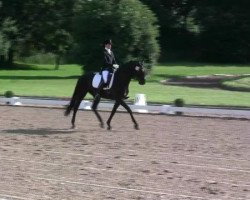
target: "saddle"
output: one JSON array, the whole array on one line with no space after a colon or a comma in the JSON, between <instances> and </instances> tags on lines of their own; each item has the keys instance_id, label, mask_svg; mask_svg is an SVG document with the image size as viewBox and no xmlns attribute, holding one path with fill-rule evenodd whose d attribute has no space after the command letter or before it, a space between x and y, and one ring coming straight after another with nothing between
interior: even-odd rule
<instances>
[{"instance_id":1,"label":"saddle","mask_svg":"<svg viewBox=\"0 0 250 200\"><path fill-rule=\"evenodd\" d=\"M115 72L111 73L108 74L107 82L104 87L103 89L105 90L109 90L112 87L115 74ZM92 85L94 88L98 88L99 85L102 79L102 75L98 72L99 73L95 73L95 74L92 81Z\"/></svg>"}]
</instances>

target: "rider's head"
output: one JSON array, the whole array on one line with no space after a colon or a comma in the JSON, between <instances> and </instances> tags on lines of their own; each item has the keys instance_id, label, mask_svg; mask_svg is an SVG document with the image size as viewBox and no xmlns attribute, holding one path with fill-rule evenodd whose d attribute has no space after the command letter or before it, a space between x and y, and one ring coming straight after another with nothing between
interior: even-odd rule
<instances>
[{"instance_id":1,"label":"rider's head","mask_svg":"<svg viewBox=\"0 0 250 200\"><path fill-rule=\"evenodd\" d=\"M112 43L111 39L108 39L104 41L104 47L110 49L111 49Z\"/></svg>"}]
</instances>

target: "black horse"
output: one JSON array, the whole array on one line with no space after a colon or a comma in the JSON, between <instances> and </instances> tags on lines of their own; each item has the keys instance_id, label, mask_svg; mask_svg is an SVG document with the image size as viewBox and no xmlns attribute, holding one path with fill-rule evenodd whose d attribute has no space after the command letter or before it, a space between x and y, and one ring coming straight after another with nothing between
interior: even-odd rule
<instances>
[{"instance_id":1,"label":"black horse","mask_svg":"<svg viewBox=\"0 0 250 200\"><path fill-rule=\"evenodd\" d=\"M131 79L137 79L140 85L145 85L145 71L143 67L142 63L135 61L131 61L118 68L115 74L112 87L108 90L102 90L99 96L107 99L116 100L114 105L110 116L107 122L108 130L112 129L110 124L113 117L118 107L121 105L128 111L134 124L134 129L140 129L135 119L129 106L124 101L129 90L128 90ZM65 116L69 115L71 110L73 109L73 114L71 122L72 124L72 128L75 128L75 120L76 114L81 102L88 92L94 97L97 93L97 89L92 86L92 80L96 73L87 73L89 74L83 75L79 78L77 83L70 103L67 107L65 112ZM101 117L97 111L97 107L100 101L100 98L95 98L93 102L91 107L98 119L102 128L105 126Z\"/></svg>"}]
</instances>

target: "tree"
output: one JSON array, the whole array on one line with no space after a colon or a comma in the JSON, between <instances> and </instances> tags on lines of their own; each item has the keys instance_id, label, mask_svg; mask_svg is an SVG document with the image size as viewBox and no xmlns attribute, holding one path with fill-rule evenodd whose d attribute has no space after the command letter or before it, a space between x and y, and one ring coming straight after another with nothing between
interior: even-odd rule
<instances>
[{"instance_id":1,"label":"tree","mask_svg":"<svg viewBox=\"0 0 250 200\"><path fill-rule=\"evenodd\" d=\"M113 48L116 54L118 61L122 63L135 59L139 59L144 60L152 65L157 60L159 53L159 47L157 39L158 37L158 29L157 20L153 13L147 7L137 0L110 0L104 1L94 0L90 1L86 0L79 0L75 7L76 15L74 23L74 35L78 44L76 48L78 53L78 62L84 65L84 70L88 71L99 70L101 66L102 46L103 41L108 38L112 38L114 44Z\"/></svg>"},{"instance_id":2,"label":"tree","mask_svg":"<svg viewBox=\"0 0 250 200\"><path fill-rule=\"evenodd\" d=\"M140 1L149 6L155 13L159 21L160 27L160 38L161 52L160 61L164 62L166 61L173 60L188 59L196 57L196 51L195 53L197 36L196 29L197 28L193 22L193 14L195 10L195 7L197 0L142 0Z\"/></svg>"},{"instance_id":3,"label":"tree","mask_svg":"<svg viewBox=\"0 0 250 200\"><path fill-rule=\"evenodd\" d=\"M9 29L11 27L16 29L18 34L12 37L13 34L9 32L6 36L11 43L10 52L13 59L13 50L18 50L19 48L19 53L28 55L28 52L25 50L36 50L46 52L52 52L56 55L55 68L57 69L59 65L60 58L67 50L72 43L71 30L71 22L73 13L74 1L70 0L38 0L40 1L32 0L19 1L13 0L2 0L0 3L0 24L6 21L13 22Z\"/></svg>"},{"instance_id":4,"label":"tree","mask_svg":"<svg viewBox=\"0 0 250 200\"><path fill-rule=\"evenodd\" d=\"M15 21L10 19L11 18L6 18L0 25L1 30L0 33L0 63L1 65L5 64L8 65L12 65L13 61L13 52L15 47L18 30L15 24Z\"/></svg>"},{"instance_id":5,"label":"tree","mask_svg":"<svg viewBox=\"0 0 250 200\"><path fill-rule=\"evenodd\" d=\"M10 42L7 40L1 30L0 33L0 67L4 65L5 64L6 58L7 53L10 46Z\"/></svg>"},{"instance_id":6,"label":"tree","mask_svg":"<svg viewBox=\"0 0 250 200\"><path fill-rule=\"evenodd\" d=\"M250 2L247 0L222 0L218 1L214 0L204 0L197 3L197 7L196 20L199 25L201 30L200 37L201 47L200 45L201 53L201 59L205 61L228 62L241 62L241 63L250 61L250 18L250 11L249 13Z\"/></svg>"},{"instance_id":7,"label":"tree","mask_svg":"<svg viewBox=\"0 0 250 200\"><path fill-rule=\"evenodd\" d=\"M44 40L45 47L43 48L48 52L52 52L56 55L55 64L55 69L59 68L60 61L63 56L70 48L73 43L73 39L71 34L72 30L72 17L73 13L74 1L70 0L52 0L54 1L50 1L49 9L48 9L46 22L47 22L44 29L45 33L43 34L45 35Z\"/></svg>"}]
</instances>

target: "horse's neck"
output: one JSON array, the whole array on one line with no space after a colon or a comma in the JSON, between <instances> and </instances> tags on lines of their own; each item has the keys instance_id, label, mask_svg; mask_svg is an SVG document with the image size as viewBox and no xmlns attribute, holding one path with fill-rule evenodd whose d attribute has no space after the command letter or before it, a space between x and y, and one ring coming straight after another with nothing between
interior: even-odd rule
<instances>
[{"instance_id":1,"label":"horse's neck","mask_svg":"<svg viewBox=\"0 0 250 200\"><path fill-rule=\"evenodd\" d=\"M121 81L124 85L128 85L130 82L132 78L132 75L128 67L124 68L126 67L122 68L120 68L118 74L119 78L118 81Z\"/></svg>"}]
</instances>

